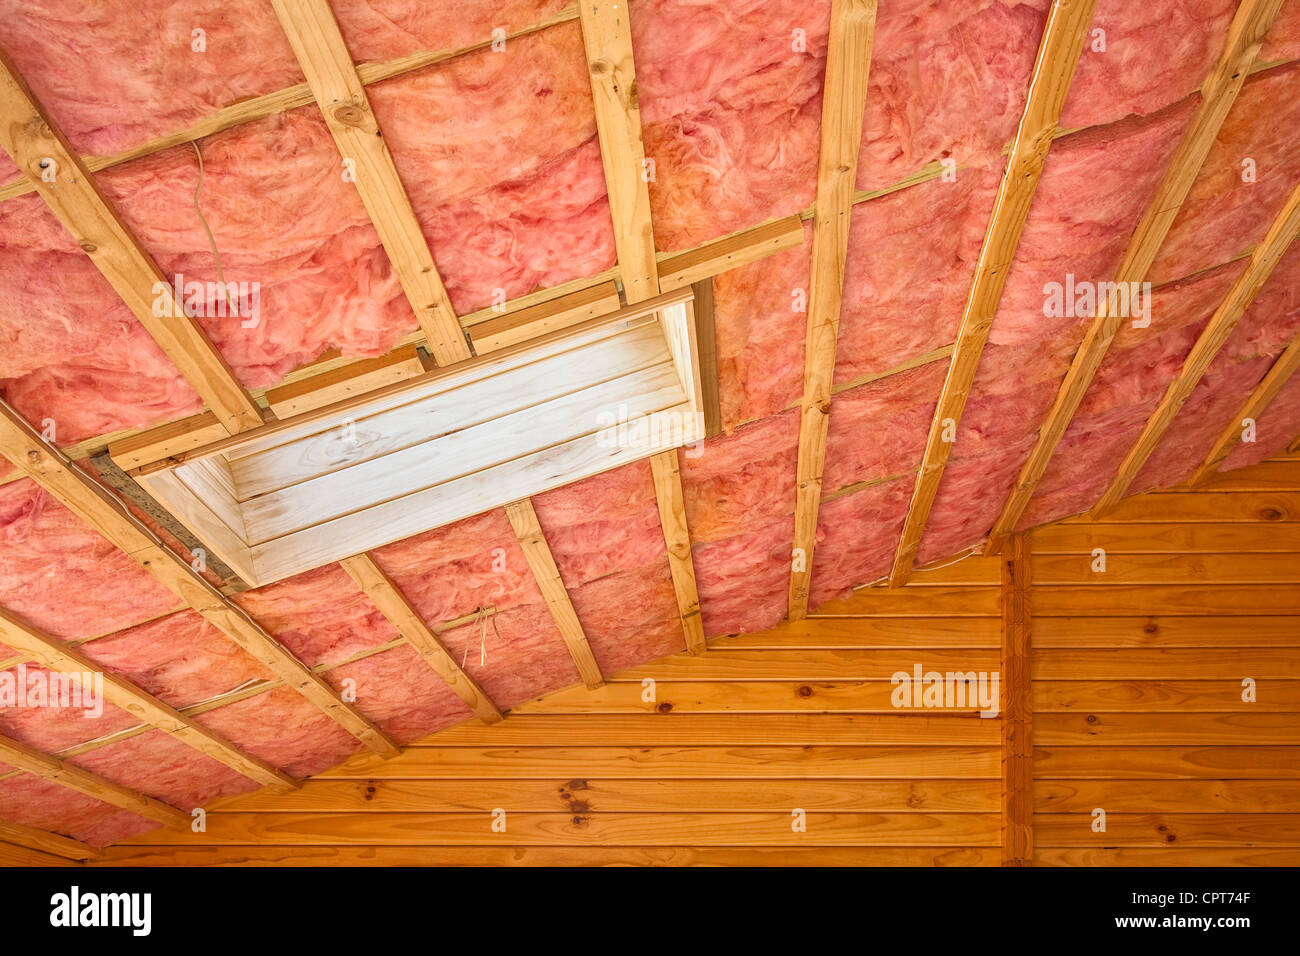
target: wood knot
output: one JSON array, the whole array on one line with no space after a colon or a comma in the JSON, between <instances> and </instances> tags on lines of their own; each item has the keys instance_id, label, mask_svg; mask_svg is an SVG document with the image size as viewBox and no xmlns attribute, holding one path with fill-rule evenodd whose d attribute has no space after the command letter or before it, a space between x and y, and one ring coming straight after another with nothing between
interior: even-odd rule
<instances>
[{"instance_id":1,"label":"wood knot","mask_svg":"<svg viewBox=\"0 0 1300 956\"><path fill-rule=\"evenodd\" d=\"M671 712L674 706L669 702L661 702L656 708L657 712L666 714Z\"/></svg>"},{"instance_id":2,"label":"wood knot","mask_svg":"<svg viewBox=\"0 0 1300 956\"><path fill-rule=\"evenodd\" d=\"M1097 716L1091 714L1086 717L1086 722L1090 724L1095 724L1098 720Z\"/></svg>"},{"instance_id":3,"label":"wood knot","mask_svg":"<svg viewBox=\"0 0 1300 956\"><path fill-rule=\"evenodd\" d=\"M807 685L800 685L796 692L799 697L806 698L813 696L813 689Z\"/></svg>"},{"instance_id":4,"label":"wood knot","mask_svg":"<svg viewBox=\"0 0 1300 956\"><path fill-rule=\"evenodd\" d=\"M1143 628L1143 632L1147 634L1156 634L1159 630L1159 626L1154 622L1148 622Z\"/></svg>"},{"instance_id":5,"label":"wood knot","mask_svg":"<svg viewBox=\"0 0 1300 956\"><path fill-rule=\"evenodd\" d=\"M96 245L88 240L81 240L79 243L81 249L88 254L94 253L97 249Z\"/></svg>"},{"instance_id":6,"label":"wood knot","mask_svg":"<svg viewBox=\"0 0 1300 956\"><path fill-rule=\"evenodd\" d=\"M611 71L611 67L607 61L601 60L594 60L590 62L590 72L595 75L602 75Z\"/></svg>"},{"instance_id":7,"label":"wood knot","mask_svg":"<svg viewBox=\"0 0 1300 956\"><path fill-rule=\"evenodd\" d=\"M1265 521L1280 521L1286 516L1280 509L1269 507L1261 510L1259 514L1261 519Z\"/></svg>"},{"instance_id":8,"label":"wood knot","mask_svg":"<svg viewBox=\"0 0 1300 956\"><path fill-rule=\"evenodd\" d=\"M336 108L333 112L334 118L339 122L351 126L361 126L365 119L365 110L354 104L345 104Z\"/></svg>"}]
</instances>

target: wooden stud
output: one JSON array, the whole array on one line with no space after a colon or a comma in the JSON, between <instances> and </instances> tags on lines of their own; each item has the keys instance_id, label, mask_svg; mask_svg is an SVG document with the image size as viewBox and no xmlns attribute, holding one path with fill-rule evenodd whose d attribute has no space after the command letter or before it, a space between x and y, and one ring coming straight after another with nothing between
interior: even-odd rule
<instances>
[{"instance_id":1,"label":"wooden stud","mask_svg":"<svg viewBox=\"0 0 1300 956\"><path fill-rule=\"evenodd\" d=\"M1001 603L1002 609L1000 704L1002 787L1002 865L1020 867L1033 865L1033 795L1031 693L1031 555L1028 535L1013 536L1011 551L1002 563Z\"/></svg>"},{"instance_id":2,"label":"wooden stud","mask_svg":"<svg viewBox=\"0 0 1300 956\"><path fill-rule=\"evenodd\" d=\"M11 844L33 850L54 855L68 860L81 861L101 857L101 852L81 842L43 830L19 824L0 821L0 842Z\"/></svg>"},{"instance_id":3,"label":"wooden stud","mask_svg":"<svg viewBox=\"0 0 1300 956\"><path fill-rule=\"evenodd\" d=\"M590 690L603 686L604 680L563 582L530 498L505 505L505 510L539 588L582 679Z\"/></svg>"},{"instance_id":4,"label":"wooden stud","mask_svg":"<svg viewBox=\"0 0 1300 956\"><path fill-rule=\"evenodd\" d=\"M798 620L806 616L822 481L850 225L875 28L876 0L833 0L824 87L805 358L798 455L792 567L788 603L790 620Z\"/></svg>"},{"instance_id":5,"label":"wooden stud","mask_svg":"<svg viewBox=\"0 0 1300 956\"><path fill-rule=\"evenodd\" d=\"M127 554L210 623L374 751L392 756L399 751L396 745L356 709L339 698L337 692L305 666L130 513L118 498L67 460L32 429L7 403L0 399L0 452L86 523Z\"/></svg>"},{"instance_id":6,"label":"wooden stud","mask_svg":"<svg viewBox=\"0 0 1300 956\"><path fill-rule=\"evenodd\" d=\"M502 719L502 714L486 693L456 662L454 658L392 580L378 565L368 553L340 561L342 567L400 633L416 650L434 672L438 674L475 715L486 723L496 723Z\"/></svg>"},{"instance_id":7,"label":"wooden stud","mask_svg":"<svg viewBox=\"0 0 1300 956\"><path fill-rule=\"evenodd\" d=\"M469 332L476 354L481 355L620 310L621 302L617 286L611 280L531 306L508 312L469 327Z\"/></svg>"},{"instance_id":8,"label":"wooden stud","mask_svg":"<svg viewBox=\"0 0 1300 956\"><path fill-rule=\"evenodd\" d=\"M272 5L345 162L353 161L357 189L426 337L429 350L438 365L447 365L468 359L471 354L455 312L370 105L364 87L327 0L272 0Z\"/></svg>"},{"instance_id":9,"label":"wooden stud","mask_svg":"<svg viewBox=\"0 0 1300 956\"><path fill-rule=\"evenodd\" d=\"M1097 0L1055 0L1048 16L1030 83L1026 105L1000 186L981 250L949 369L930 428L927 445L889 577L890 587L902 586L908 579L953 445L943 437L959 425L1037 186L1054 138Z\"/></svg>"},{"instance_id":10,"label":"wooden stud","mask_svg":"<svg viewBox=\"0 0 1300 956\"><path fill-rule=\"evenodd\" d=\"M691 550L691 541L687 521L683 491L676 449L655 454L650 460L658 505L680 617L688 650L695 655L706 651L700 606Z\"/></svg>"},{"instance_id":11,"label":"wooden stud","mask_svg":"<svg viewBox=\"0 0 1300 956\"><path fill-rule=\"evenodd\" d=\"M1232 22L1220 56L1201 88L1201 102L1170 163L1159 186L1132 235L1116 275L1117 285L1144 281L1241 88L1283 0L1242 0ZM1103 301L1062 383L1054 403L1040 429L1038 438L990 535L986 553L998 553L1019 522L1123 321L1121 316L1108 311L1108 302Z\"/></svg>"},{"instance_id":12,"label":"wooden stud","mask_svg":"<svg viewBox=\"0 0 1300 956\"><path fill-rule=\"evenodd\" d=\"M35 186L47 204L192 387L200 395L228 433L237 433L261 424L260 412L225 360L196 321L187 315L159 267L103 196L83 162L35 98L6 52L0 52L0 143Z\"/></svg>"},{"instance_id":13,"label":"wooden stud","mask_svg":"<svg viewBox=\"0 0 1300 956\"><path fill-rule=\"evenodd\" d=\"M1300 366L1300 335L1297 335L1274 363L1264 378L1256 387L1234 417L1229 422L1202 464L1189 483L1193 488L1209 480L1240 441L1244 419L1257 420Z\"/></svg>"},{"instance_id":14,"label":"wooden stud","mask_svg":"<svg viewBox=\"0 0 1300 956\"><path fill-rule=\"evenodd\" d=\"M191 819L189 815L175 807L118 784L57 758L40 752L6 736L0 735L0 761L33 775L38 776L95 799L165 825L188 830Z\"/></svg>"},{"instance_id":15,"label":"wooden stud","mask_svg":"<svg viewBox=\"0 0 1300 956\"><path fill-rule=\"evenodd\" d=\"M1211 363L1231 334L1238 321L1300 230L1300 184L1296 185L1251 256L1247 267L1233 285L1197 340L1178 375L1169 385L1157 408L1153 411L1141 434L1123 461L1115 477L1091 513L1092 518L1099 518L1114 508L1157 446Z\"/></svg>"},{"instance_id":16,"label":"wooden stud","mask_svg":"<svg viewBox=\"0 0 1300 956\"><path fill-rule=\"evenodd\" d=\"M297 786L293 779L262 760L245 753L218 735L187 718L171 707L129 682L110 673L72 647L0 608L0 638L6 644L30 656L44 667L75 679L86 674L102 675L105 700L143 721L162 730L188 746L254 780L266 785L283 788ZM99 800L108 798L94 794Z\"/></svg>"},{"instance_id":17,"label":"wooden stud","mask_svg":"<svg viewBox=\"0 0 1300 956\"><path fill-rule=\"evenodd\" d=\"M643 146L627 0L580 0L579 13L587 59L619 267L627 302L631 304L656 296L660 290L648 192L647 164Z\"/></svg>"}]
</instances>

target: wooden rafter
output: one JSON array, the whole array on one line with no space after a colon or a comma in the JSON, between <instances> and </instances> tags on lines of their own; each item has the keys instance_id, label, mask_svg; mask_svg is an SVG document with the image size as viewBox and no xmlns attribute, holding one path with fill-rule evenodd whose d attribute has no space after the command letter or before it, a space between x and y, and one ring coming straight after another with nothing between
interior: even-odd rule
<instances>
[{"instance_id":1,"label":"wooden rafter","mask_svg":"<svg viewBox=\"0 0 1300 956\"><path fill-rule=\"evenodd\" d=\"M587 59L619 268L627 302L631 304L651 298L660 292L651 217L627 0L580 0L579 13Z\"/></svg>"},{"instance_id":2,"label":"wooden rafter","mask_svg":"<svg viewBox=\"0 0 1300 956\"><path fill-rule=\"evenodd\" d=\"M99 190L90 173L62 133L40 106L7 54L0 50L0 144L37 188L41 196L137 318L211 410L227 432L233 434L261 424L261 415L252 397L241 387L229 365L195 320L187 315L158 266Z\"/></svg>"},{"instance_id":3,"label":"wooden rafter","mask_svg":"<svg viewBox=\"0 0 1300 956\"><path fill-rule=\"evenodd\" d=\"M1300 184L1296 185L1251 256L1247 267L1233 285L1192 348L1179 373L1169 385L1159 404L1149 418L1141 434L1121 464L1115 477L1091 513L1092 517L1099 518L1115 507L1163 437L1179 411L1231 334L1237 323L1300 230Z\"/></svg>"},{"instance_id":4,"label":"wooden rafter","mask_svg":"<svg viewBox=\"0 0 1300 956\"><path fill-rule=\"evenodd\" d=\"M162 730L188 746L263 784L281 788L297 786L293 779L265 762L244 752L220 736L194 722L163 702L126 680L109 673L66 643L21 620L4 609L0 609L0 640L19 651L29 655L44 667L75 679L84 674L102 674L104 699L146 723Z\"/></svg>"},{"instance_id":5,"label":"wooden rafter","mask_svg":"<svg viewBox=\"0 0 1300 956\"><path fill-rule=\"evenodd\" d=\"M120 500L70 462L44 440L6 402L0 401L0 452L69 509L144 568L201 616L374 751L391 755L398 752L397 745L296 658L128 511Z\"/></svg>"},{"instance_id":6,"label":"wooden rafter","mask_svg":"<svg viewBox=\"0 0 1300 956\"><path fill-rule=\"evenodd\" d=\"M875 28L876 0L833 0L823 96L806 345L798 456L792 568L787 602L791 621L806 616L821 490L850 225Z\"/></svg>"},{"instance_id":7,"label":"wooden rafter","mask_svg":"<svg viewBox=\"0 0 1300 956\"><path fill-rule=\"evenodd\" d=\"M38 751L6 736L0 735L0 761L100 801L172 827L188 828L191 817L175 807L99 776L60 759Z\"/></svg>"},{"instance_id":8,"label":"wooden rafter","mask_svg":"<svg viewBox=\"0 0 1300 956\"><path fill-rule=\"evenodd\" d=\"M530 498L505 505L505 510L538 586L583 681L590 690L604 685L604 679L562 580Z\"/></svg>"},{"instance_id":9,"label":"wooden rafter","mask_svg":"<svg viewBox=\"0 0 1300 956\"><path fill-rule=\"evenodd\" d=\"M909 578L953 443L945 440L945 433L959 425L1037 186L1054 138L1097 0L1055 0L1050 10L1030 82L1024 111L1006 166L977 263L948 372L930 428L925 451L889 577L890 587L903 585Z\"/></svg>"},{"instance_id":10,"label":"wooden rafter","mask_svg":"<svg viewBox=\"0 0 1300 956\"><path fill-rule=\"evenodd\" d=\"M435 361L442 366L465 360L471 355L458 319L370 105L364 87L327 0L272 0L273 6L342 156L355 165L355 184L416 316Z\"/></svg>"},{"instance_id":11,"label":"wooden rafter","mask_svg":"<svg viewBox=\"0 0 1300 956\"><path fill-rule=\"evenodd\" d=\"M1201 102L1156 192L1135 229L1116 275L1116 283L1134 283L1143 281L1155 259L1228 114L1283 0L1242 0L1232 21L1222 52L1201 89ZM1019 522L1121 325L1122 317L1107 310L1108 302L1103 300L1040 430L1038 439L991 533L985 553L998 553Z\"/></svg>"},{"instance_id":12,"label":"wooden rafter","mask_svg":"<svg viewBox=\"0 0 1300 956\"><path fill-rule=\"evenodd\" d=\"M1199 469L1190 480L1190 486L1197 486L1212 477L1240 440L1245 419L1257 420L1290 379L1300 366L1300 335L1297 335L1274 363L1264 378L1256 387L1234 417L1227 425Z\"/></svg>"},{"instance_id":13,"label":"wooden rafter","mask_svg":"<svg viewBox=\"0 0 1300 956\"><path fill-rule=\"evenodd\" d=\"M15 823L0 821L0 842L7 843L60 857L68 860L79 861L100 857L101 852L81 842L43 830Z\"/></svg>"},{"instance_id":14,"label":"wooden rafter","mask_svg":"<svg viewBox=\"0 0 1300 956\"><path fill-rule=\"evenodd\" d=\"M627 0L581 0L579 8L621 279L629 305L690 284L680 280L692 263L678 263L672 273L675 279L662 290L653 232ZM652 456L656 494L678 606L688 648L697 653L705 648L689 533L686 524L683 494L675 450ZM787 222L776 235L762 237L762 246L770 247L794 230ZM712 262L716 263L719 250L714 248Z\"/></svg>"},{"instance_id":15,"label":"wooden rafter","mask_svg":"<svg viewBox=\"0 0 1300 956\"><path fill-rule=\"evenodd\" d=\"M486 693L456 662L454 658L392 580L378 565L368 553L340 561L342 567L431 668L456 694L476 716L486 723L494 723L502 720L502 714Z\"/></svg>"},{"instance_id":16,"label":"wooden rafter","mask_svg":"<svg viewBox=\"0 0 1300 956\"><path fill-rule=\"evenodd\" d=\"M658 505L680 617L688 651L699 654L706 649L688 525L677 453L676 449L655 454L650 460Z\"/></svg>"}]
</instances>

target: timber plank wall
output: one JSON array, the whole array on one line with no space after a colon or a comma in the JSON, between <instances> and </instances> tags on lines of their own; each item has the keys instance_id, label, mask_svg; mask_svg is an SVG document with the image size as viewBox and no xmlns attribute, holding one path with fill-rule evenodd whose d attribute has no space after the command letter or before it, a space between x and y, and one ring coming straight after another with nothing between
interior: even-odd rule
<instances>
[{"instance_id":1,"label":"timber plank wall","mask_svg":"<svg viewBox=\"0 0 1300 956\"><path fill-rule=\"evenodd\" d=\"M364 755L285 794L256 793L211 807L205 834L152 833L107 851L99 864L460 864L1093 865L1298 864L1300 856L1300 458L1278 460L1220 477L1196 492L1165 492L1130 499L1101 523L1075 519L1037 530L999 556L973 558L916 576L904 590L872 589L770 632L714 640L705 656L680 655L622 673L594 693L578 686L517 708L494 727L470 722L425 740L391 761ZM971 707L899 710L891 705L892 673L1000 671L1001 715L984 719ZM1242 700L1246 678L1255 682L1255 702ZM1105 811L1105 831L1095 829L1096 810Z\"/></svg>"}]
</instances>

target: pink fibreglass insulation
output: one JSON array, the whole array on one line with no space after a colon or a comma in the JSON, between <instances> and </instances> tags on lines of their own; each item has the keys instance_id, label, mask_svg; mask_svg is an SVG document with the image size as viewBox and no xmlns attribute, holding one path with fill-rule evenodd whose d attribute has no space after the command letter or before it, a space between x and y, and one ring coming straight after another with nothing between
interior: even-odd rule
<instances>
[{"instance_id":1,"label":"pink fibreglass insulation","mask_svg":"<svg viewBox=\"0 0 1300 956\"><path fill-rule=\"evenodd\" d=\"M953 344L1041 36L1047 0L899 0L879 7L857 184L863 191L852 215L810 603L814 608L888 575L949 360L936 350ZM336 0L332 5L354 57L364 63L474 46L478 49L369 86L368 93L419 223L459 314L614 268L616 255L580 26L562 0L412 5L408 0ZM1100 0L1019 247L919 552L923 563L977 546L998 516L1091 317L1044 315L1046 282L1109 281L1191 115L1236 6L1231 0ZM815 199L829 0L631 0L631 23L656 246L668 253L809 208ZM202 206L227 279L260 283L260 321L202 316L200 322L245 386L263 388L332 348L347 356L380 355L417 323L315 104L202 137ZM29 480L0 484L0 607L66 641L104 668L181 709L242 689L251 696L196 711L195 721L295 778L320 773L366 748L289 687L250 693L275 677ZM717 276L713 286L723 434L678 452L704 629L709 637L775 627L787 614L812 241L809 223L802 246ZM1023 527L1087 509L1096 500L1296 180L1294 65L1275 65L1247 80L1150 276L1157 287L1150 327L1121 329L1025 516ZM302 82L269 4L205 0L0 3L0 40L79 151L106 155L179 130L229 104ZM0 394L61 445L198 412L201 402L38 196L0 201ZM468 672L504 710L580 680L505 513L500 508L378 549L376 559ZM558 569L605 676L685 648L650 467L642 461L540 495L533 501ZM235 596L252 619L401 744L473 716L393 627L337 564ZM90 769L185 809L257 784L108 704L97 720L65 707L0 711L0 732ZM1133 486L1135 491L1185 480L1300 327L1300 250L1285 256ZM217 267L193 204L199 161L187 144L103 170L96 181L167 275L214 281ZM25 774L0 780L0 817L103 845L129 838L157 824ZM1225 468L1271 456L1300 432L1300 386L1293 380L1259 419L1257 442L1238 445ZM1271 65L1300 55L1297 4L1286 3L1260 57ZM156 22L142 58L138 23ZM20 174L0 155L0 184ZM443 629L484 607L497 613Z\"/></svg>"}]
</instances>

